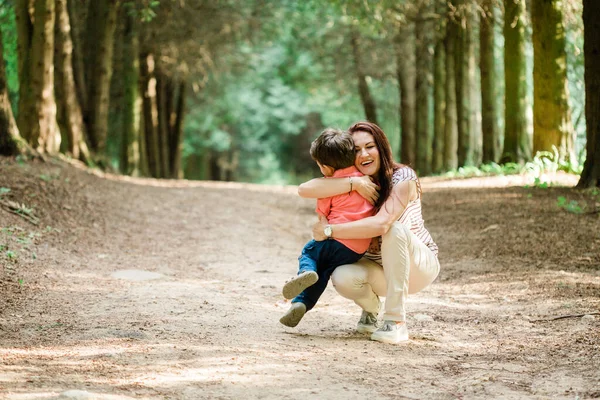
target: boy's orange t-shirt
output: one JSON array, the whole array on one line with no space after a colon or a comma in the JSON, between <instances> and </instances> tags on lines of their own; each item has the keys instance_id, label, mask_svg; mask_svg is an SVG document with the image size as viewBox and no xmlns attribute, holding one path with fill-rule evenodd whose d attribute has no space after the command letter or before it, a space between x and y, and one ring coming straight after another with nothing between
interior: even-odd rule
<instances>
[{"instance_id":1,"label":"boy's orange t-shirt","mask_svg":"<svg viewBox=\"0 0 600 400\"><path fill-rule=\"evenodd\" d=\"M325 216L330 224L339 224L358 220L373 215L374 207L368 201L355 191L349 193L338 195L326 198L318 199L316 210L319 214ZM334 238L339 242L343 244L356 253L364 253L368 249L371 239L340 239ZM349 177L356 176L364 176L353 166L347 168L336 170L331 178Z\"/></svg>"}]
</instances>

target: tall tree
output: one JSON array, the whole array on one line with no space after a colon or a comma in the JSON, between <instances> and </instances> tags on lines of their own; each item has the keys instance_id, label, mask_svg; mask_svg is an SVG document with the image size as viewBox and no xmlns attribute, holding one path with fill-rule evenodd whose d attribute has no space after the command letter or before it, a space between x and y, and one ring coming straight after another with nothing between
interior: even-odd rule
<instances>
[{"instance_id":1,"label":"tall tree","mask_svg":"<svg viewBox=\"0 0 600 400\"><path fill-rule=\"evenodd\" d=\"M429 2L423 2L416 18L415 25L416 49L416 128L417 154L416 167L422 175L430 175L432 166L432 151L433 131L430 122L430 111L432 83L432 53L431 48L433 40L434 26L431 20L432 11Z\"/></svg>"},{"instance_id":2,"label":"tall tree","mask_svg":"<svg viewBox=\"0 0 600 400\"><path fill-rule=\"evenodd\" d=\"M368 85L367 75L365 71L364 60L361 54L360 45L360 38L358 30L352 28L351 37L351 43L353 54L354 63L360 98L361 99L367 120L377 124L377 120L376 105Z\"/></svg>"},{"instance_id":3,"label":"tall tree","mask_svg":"<svg viewBox=\"0 0 600 400\"><path fill-rule=\"evenodd\" d=\"M401 25L395 39L396 65L397 78L399 83L400 97L401 142L400 159L402 163L409 165L414 165L416 161L416 140L415 119L416 115L415 100L416 97L415 92L416 87L415 80L416 71L415 64L414 29L414 23L406 23Z\"/></svg>"},{"instance_id":4,"label":"tall tree","mask_svg":"<svg viewBox=\"0 0 600 400\"><path fill-rule=\"evenodd\" d=\"M445 115L444 138L444 169L450 170L458 168L458 120L457 113L458 107L457 103L456 76L456 65L454 61L457 57L456 52L457 43L459 38L459 28L460 20L454 10L456 9L450 7L448 2L447 23L446 35L444 41L444 48L446 57L445 70L446 79L445 82L445 94L446 100Z\"/></svg>"},{"instance_id":5,"label":"tall tree","mask_svg":"<svg viewBox=\"0 0 600 400\"><path fill-rule=\"evenodd\" d=\"M480 30L480 61L481 83L481 97L482 113L481 124L483 139L483 144L482 161L485 163L498 162L500 158L501 146L498 122L498 113L496 100L497 96L496 88L498 85L496 71L496 60L494 52L495 34L494 24L495 26L494 9L496 0L482 0L481 7Z\"/></svg>"},{"instance_id":6,"label":"tall tree","mask_svg":"<svg viewBox=\"0 0 600 400\"><path fill-rule=\"evenodd\" d=\"M474 131L472 123L472 93L475 75L475 54L472 34L474 10L474 5L473 0L455 0L458 12L458 17L460 21L455 51L456 94L457 110L458 132L458 165L461 166L473 164L473 140L472 136Z\"/></svg>"},{"instance_id":7,"label":"tall tree","mask_svg":"<svg viewBox=\"0 0 600 400\"><path fill-rule=\"evenodd\" d=\"M71 27L67 4L67 0L56 0L55 59L55 86L57 109L57 121L65 140L61 142L70 154L77 159L89 160L90 156L85 139L85 126L83 122L83 115L77 93L73 68L73 42L71 36Z\"/></svg>"},{"instance_id":8,"label":"tall tree","mask_svg":"<svg viewBox=\"0 0 600 400\"><path fill-rule=\"evenodd\" d=\"M504 146L502 162L523 162L530 158L531 151L530 141L527 131L527 98L526 75L525 36L526 15L525 0L504 0L505 15L504 21L505 55L504 59L505 79L505 125Z\"/></svg>"},{"instance_id":9,"label":"tall tree","mask_svg":"<svg viewBox=\"0 0 600 400\"><path fill-rule=\"evenodd\" d=\"M112 69L114 35L117 24L118 7L121 0L94 0L89 2L85 46L86 56L85 77L87 85L87 95L86 124L92 149L101 157L105 155L108 119L110 85Z\"/></svg>"},{"instance_id":10,"label":"tall tree","mask_svg":"<svg viewBox=\"0 0 600 400\"><path fill-rule=\"evenodd\" d=\"M20 93L19 104L19 112L17 121L21 134L35 149L41 152L53 153L58 152L59 141L56 136L56 106L54 96L54 42L55 4L54 0L34 0L33 5L33 15L30 14L30 0L19 0L16 5L15 10L19 36L18 41Z\"/></svg>"},{"instance_id":11,"label":"tall tree","mask_svg":"<svg viewBox=\"0 0 600 400\"><path fill-rule=\"evenodd\" d=\"M136 175L140 174L139 166L140 164L140 134L141 112L142 100L139 93L139 47L137 23L137 18L131 13L125 14L125 22L123 44L123 71L124 93L123 122L121 146L120 150L119 167L121 172L130 175Z\"/></svg>"},{"instance_id":12,"label":"tall tree","mask_svg":"<svg viewBox=\"0 0 600 400\"><path fill-rule=\"evenodd\" d=\"M574 150L574 129L572 123L568 95L566 40L566 34L563 14L565 6L563 0L532 0L532 10L531 14L533 31L532 35L534 55L533 77L534 91L533 114L534 128L533 151L552 151L554 146L558 149L561 156L572 163L576 163L576 158Z\"/></svg>"},{"instance_id":13,"label":"tall tree","mask_svg":"<svg viewBox=\"0 0 600 400\"><path fill-rule=\"evenodd\" d=\"M600 64L600 20L598 17L600 14L600 2L596 0L583 0L584 45L585 69L585 86L586 102L585 109L587 132L587 141L586 148L587 154L582 173L577 186L579 188L600 187L600 95L600 70L598 67Z\"/></svg>"},{"instance_id":14,"label":"tall tree","mask_svg":"<svg viewBox=\"0 0 600 400\"><path fill-rule=\"evenodd\" d=\"M432 159L432 173L441 173L444 169L445 123L446 94L445 92L446 78L445 64L446 62L444 40L446 33L446 1L442 0L436 0L436 13L438 16L435 32L435 42L433 68L434 100L434 135L432 147L433 154Z\"/></svg>"}]
</instances>

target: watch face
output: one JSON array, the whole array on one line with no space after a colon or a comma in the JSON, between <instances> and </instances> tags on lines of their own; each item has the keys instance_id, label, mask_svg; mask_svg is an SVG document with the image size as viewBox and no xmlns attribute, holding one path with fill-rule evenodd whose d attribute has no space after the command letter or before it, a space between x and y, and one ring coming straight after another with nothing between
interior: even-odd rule
<instances>
[{"instance_id":1,"label":"watch face","mask_svg":"<svg viewBox=\"0 0 600 400\"><path fill-rule=\"evenodd\" d=\"M329 225L324 228L324 234L328 237L330 237L332 233L331 225L330 227Z\"/></svg>"}]
</instances>

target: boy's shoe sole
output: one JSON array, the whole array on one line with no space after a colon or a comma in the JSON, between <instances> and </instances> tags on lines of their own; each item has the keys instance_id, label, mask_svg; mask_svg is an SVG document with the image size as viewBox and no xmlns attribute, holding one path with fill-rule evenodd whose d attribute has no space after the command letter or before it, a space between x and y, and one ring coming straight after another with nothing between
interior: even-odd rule
<instances>
[{"instance_id":1,"label":"boy's shoe sole","mask_svg":"<svg viewBox=\"0 0 600 400\"><path fill-rule=\"evenodd\" d=\"M318 281L318 274L313 271L308 271L300 274L284 284L282 291L283 296L287 299L292 299L299 295L303 291L314 284Z\"/></svg>"},{"instance_id":2,"label":"boy's shoe sole","mask_svg":"<svg viewBox=\"0 0 600 400\"><path fill-rule=\"evenodd\" d=\"M292 304L290 308L280 319L280 323L284 325L289 327L293 327L297 326L300 321L306 313L306 304L299 302Z\"/></svg>"}]
</instances>

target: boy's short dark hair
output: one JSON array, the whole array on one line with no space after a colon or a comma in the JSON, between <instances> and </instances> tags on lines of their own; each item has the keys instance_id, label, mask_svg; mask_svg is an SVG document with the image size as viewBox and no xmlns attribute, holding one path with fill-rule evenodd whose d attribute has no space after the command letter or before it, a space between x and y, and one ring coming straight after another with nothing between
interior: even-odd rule
<instances>
[{"instance_id":1,"label":"boy's short dark hair","mask_svg":"<svg viewBox=\"0 0 600 400\"><path fill-rule=\"evenodd\" d=\"M351 135L346 131L330 128L326 128L312 143L310 149L311 157L320 164L329 166L337 170L349 167L355 165L355 146Z\"/></svg>"}]
</instances>

